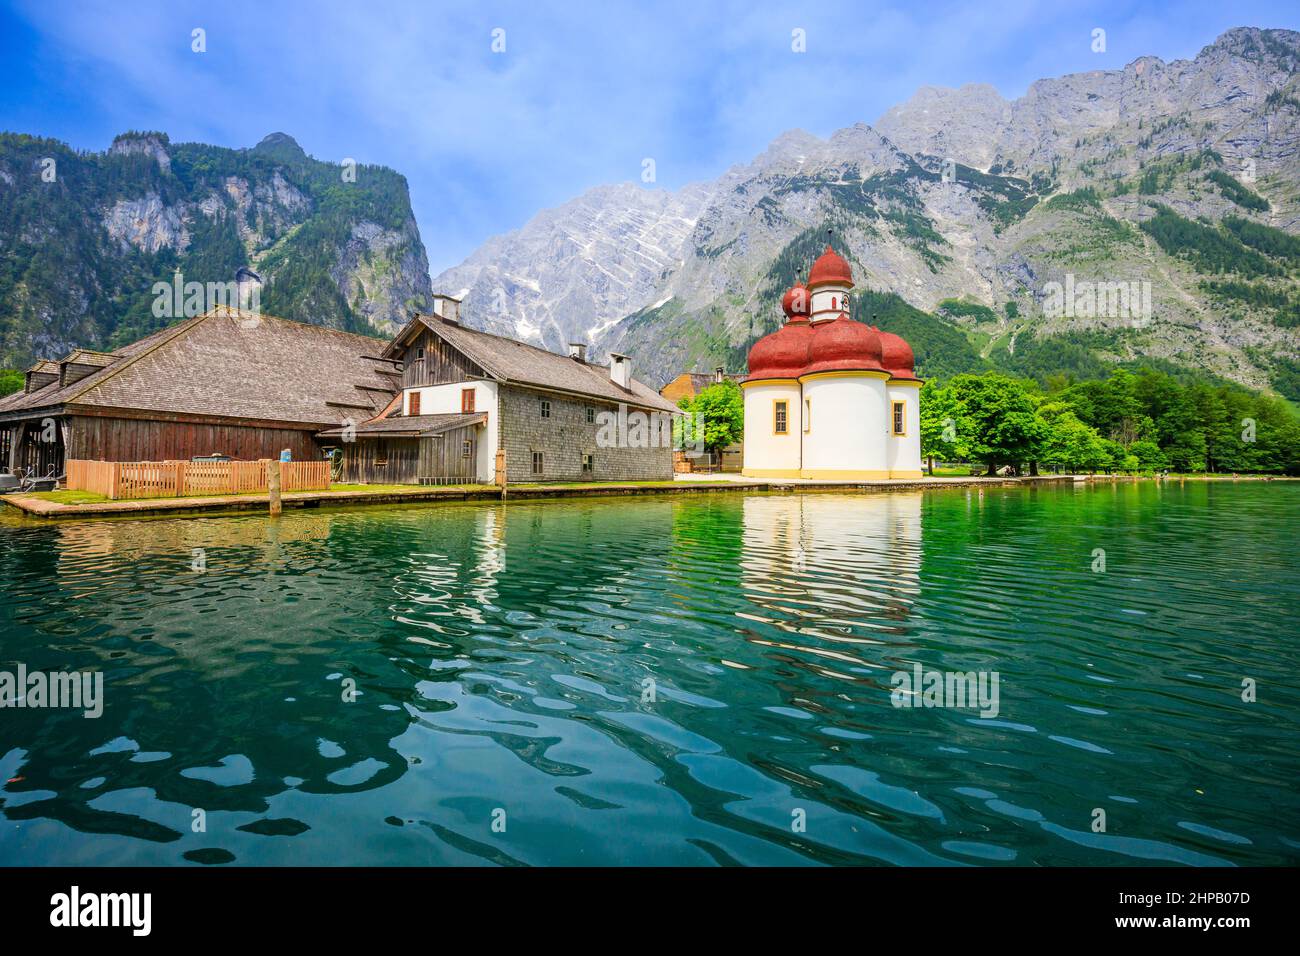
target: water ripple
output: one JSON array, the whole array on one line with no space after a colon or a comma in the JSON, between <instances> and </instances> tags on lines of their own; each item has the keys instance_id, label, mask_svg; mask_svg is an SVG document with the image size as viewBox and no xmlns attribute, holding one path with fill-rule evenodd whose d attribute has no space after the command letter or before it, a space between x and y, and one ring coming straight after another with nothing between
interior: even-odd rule
<instances>
[{"instance_id":1,"label":"water ripple","mask_svg":"<svg viewBox=\"0 0 1300 956\"><path fill-rule=\"evenodd\" d=\"M75 711L7 709L0 727L0 863L129 864L915 864L934 865L1295 864L1300 858L1297 652L1294 638L1300 583L1290 538L1300 516L1300 486L1277 482L903 492L879 495L705 496L295 512L272 524L259 516L54 524L0 518L0 670L102 670L105 713L88 721ZM966 706L894 706L895 675L998 672L997 716ZM1106 572L1092 571L1096 548L1105 550Z\"/></svg>"}]
</instances>

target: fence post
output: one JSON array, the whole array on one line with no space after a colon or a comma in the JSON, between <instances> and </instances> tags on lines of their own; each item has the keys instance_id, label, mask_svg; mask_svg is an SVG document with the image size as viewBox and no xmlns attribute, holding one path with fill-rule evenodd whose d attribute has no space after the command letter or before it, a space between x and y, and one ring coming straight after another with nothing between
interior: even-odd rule
<instances>
[{"instance_id":1,"label":"fence post","mask_svg":"<svg viewBox=\"0 0 1300 956\"><path fill-rule=\"evenodd\" d=\"M175 461L175 475L174 479L175 487L175 496L179 497L185 495L185 483L186 463L182 460Z\"/></svg>"},{"instance_id":2,"label":"fence post","mask_svg":"<svg viewBox=\"0 0 1300 956\"><path fill-rule=\"evenodd\" d=\"M109 463L110 472L109 483L109 498L116 500L119 496L120 491L121 469L121 464L117 462Z\"/></svg>"},{"instance_id":3,"label":"fence post","mask_svg":"<svg viewBox=\"0 0 1300 956\"><path fill-rule=\"evenodd\" d=\"M278 458L267 461L268 494L269 502L269 514L273 517L279 516L281 512L281 464Z\"/></svg>"}]
</instances>

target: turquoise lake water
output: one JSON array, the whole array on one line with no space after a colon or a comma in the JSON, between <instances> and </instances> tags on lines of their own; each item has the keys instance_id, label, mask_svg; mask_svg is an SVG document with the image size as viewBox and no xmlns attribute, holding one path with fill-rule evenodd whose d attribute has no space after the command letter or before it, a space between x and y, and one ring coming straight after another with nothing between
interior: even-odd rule
<instances>
[{"instance_id":1,"label":"turquoise lake water","mask_svg":"<svg viewBox=\"0 0 1300 956\"><path fill-rule=\"evenodd\" d=\"M0 864L952 864L956 865L1295 864L1300 861L1300 684L1298 658L1300 483L1144 483L1078 487L777 496L703 495L289 512L276 522L257 516L61 523L0 519L0 671L102 671L104 712L95 720L72 710L0 708ZM970 707L895 706L896 673L911 674L922 672L998 674L997 717Z\"/></svg>"}]
</instances>

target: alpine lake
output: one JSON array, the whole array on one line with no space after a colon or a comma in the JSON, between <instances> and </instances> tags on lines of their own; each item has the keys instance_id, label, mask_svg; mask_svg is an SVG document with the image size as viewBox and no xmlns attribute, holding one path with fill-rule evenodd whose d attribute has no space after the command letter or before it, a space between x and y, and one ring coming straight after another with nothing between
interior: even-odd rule
<instances>
[{"instance_id":1,"label":"alpine lake","mask_svg":"<svg viewBox=\"0 0 1300 956\"><path fill-rule=\"evenodd\" d=\"M0 712L0 864L739 865L1293 865L1300 863L1299 482L1128 481L853 494L701 494L356 508L218 517L45 521L0 516L0 667L14 687ZM102 674L98 708L57 707L14 675Z\"/></svg>"}]
</instances>

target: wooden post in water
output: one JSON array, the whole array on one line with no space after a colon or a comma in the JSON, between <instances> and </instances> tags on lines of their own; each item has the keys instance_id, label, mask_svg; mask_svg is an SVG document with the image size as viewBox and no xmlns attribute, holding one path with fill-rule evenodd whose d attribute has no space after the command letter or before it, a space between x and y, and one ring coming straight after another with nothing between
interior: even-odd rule
<instances>
[{"instance_id":1,"label":"wooden post in water","mask_svg":"<svg viewBox=\"0 0 1300 956\"><path fill-rule=\"evenodd\" d=\"M496 454L496 460L495 481L501 490L501 497L504 501L507 495L506 453L506 449L499 449Z\"/></svg>"},{"instance_id":2,"label":"wooden post in water","mask_svg":"<svg viewBox=\"0 0 1300 956\"><path fill-rule=\"evenodd\" d=\"M269 515L277 518L281 513L282 508L281 501L281 461L276 458L267 461L267 469L269 504Z\"/></svg>"}]
</instances>

